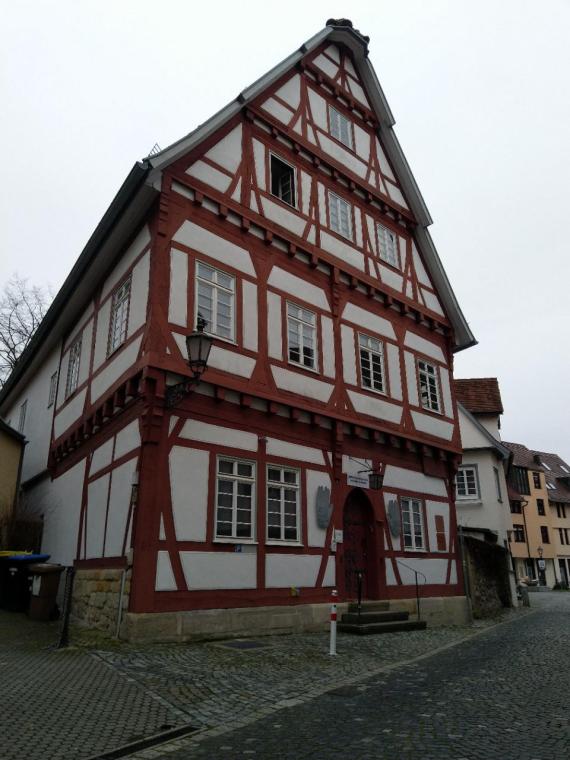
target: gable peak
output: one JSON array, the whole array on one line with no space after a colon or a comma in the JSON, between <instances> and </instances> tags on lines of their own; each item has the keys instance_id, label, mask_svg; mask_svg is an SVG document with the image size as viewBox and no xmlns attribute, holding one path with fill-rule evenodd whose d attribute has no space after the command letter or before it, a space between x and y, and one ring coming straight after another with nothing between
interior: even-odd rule
<instances>
[{"instance_id":1,"label":"gable peak","mask_svg":"<svg viewBox=\"0 0 570 760\"><path fill-rule=\"evenodd\" d=\"M351 20L345 18L335 19L327 19L326 26L338 29L350 29L362 42L367 54L368 51L368 44L370 41L370 37L362 34L359 30L355 29Z\"/></svg>"}]
</instances>

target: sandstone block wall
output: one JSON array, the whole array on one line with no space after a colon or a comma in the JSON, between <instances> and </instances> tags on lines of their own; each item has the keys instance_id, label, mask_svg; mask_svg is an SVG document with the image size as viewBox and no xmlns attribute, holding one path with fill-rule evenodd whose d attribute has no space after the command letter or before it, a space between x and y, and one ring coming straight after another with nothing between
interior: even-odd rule
<instances>
[{"instance_id":1,"label":"sandstone block wall","mask_svg":"<svg viewBox=\"0 0 570 760\"><path fill-rule=\"evenodd\" d=\"M73 590L73 600L71 612L71 618L72 622L98 629L114 634L116 627L119 603L121 580L123 569L80 569L76 571ZM124 616L128 607L131 570L129 569L126 577L122 604Z\"/></svg>"}]
</instances>

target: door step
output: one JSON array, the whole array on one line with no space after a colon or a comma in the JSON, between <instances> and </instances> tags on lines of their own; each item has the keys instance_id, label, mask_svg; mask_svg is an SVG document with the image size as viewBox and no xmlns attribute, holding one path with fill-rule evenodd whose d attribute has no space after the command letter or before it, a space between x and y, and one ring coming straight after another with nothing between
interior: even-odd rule
<instances>
[{"instance_id":1,"label":"door step","mask_svg":"<svg viewBox=\"0 0 570 760\"><path fill-rule=\"evenodd\" d=\"M342 623L358 624L371 623L377 623L397 621L406 621L410 618L408 612L400 611L369 611L369 607L364 607L359 616L357 612L351 612L343 614L341 620Z\"/></svg>"},{"instance_id":2,"label":"door step","mask_svg":"<svg viewBox=\"0 0 570 760\"><path fill-rule=\"evenodd\" d=\"M390 608L390 602L386 601L363 601L361 604L361 612L373 612L388 611ZM358 610L358 602L352 602L348 604L348 613L356 613Z\"/></svg>"},{"instance_id":3,"label":"door step","mask_svg":"<svg viewBox=\"0 0 570 760\"><path fill-rule=\"evenodd\" d=\"M359 635L369 635L403 631L420 630L426 629L427 625L425 621L398 620L394 621L362 623L340 622L337 629L341 632Z\"/></svg>"}]
</instances>

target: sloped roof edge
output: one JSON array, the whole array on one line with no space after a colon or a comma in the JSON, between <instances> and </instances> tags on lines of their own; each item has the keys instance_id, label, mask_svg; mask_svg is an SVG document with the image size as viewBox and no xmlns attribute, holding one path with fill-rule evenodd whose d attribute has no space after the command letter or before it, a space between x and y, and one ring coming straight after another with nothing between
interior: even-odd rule
<instances>
[{"instance_id":1,"label":"sloped roof edge","mask_svg":"<svg viewBox=\"0 0 570 760\"><path fill-rule=\"evenodd\" d=\"M492 435L477 419L474 415L459 402L456 403L458 407L482 435L488 440L490 444L499 454L503 460L507 460L512 456L512 452Z\"/></svg>"},{"instance_id":2,"label":"sloped roof edge","mask_svg":"<svg viewBox=\"0 0 570 760\"><path fill-rule=\"evenodd\" d=\"M18 431L13 428L0 418L0 429L8 435L23 445L26 443L25 436Z\"/></svg>"}]
</instances>

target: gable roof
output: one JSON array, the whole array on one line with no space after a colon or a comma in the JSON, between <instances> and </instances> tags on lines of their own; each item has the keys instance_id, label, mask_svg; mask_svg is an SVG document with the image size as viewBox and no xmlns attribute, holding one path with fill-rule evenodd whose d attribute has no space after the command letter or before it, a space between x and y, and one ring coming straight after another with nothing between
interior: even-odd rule
<instances>
[{"instance_id":1,"label":"gable roof","mask_svg":"<svg viewBox=\"0 0 570 760\"><path fill-rule=\"evenodd\" d=\"M368 38L363 35L346 19L329 19L325 28L304 43L297 50L243 91L232 101L193 131L160 152L136 163L100 222L54 300L45 317L0 393L0 407L5 403L24 373L38 366L64 330L69 328L83 307L89 285L82 281L88 270L90 283L105 271L143 218L144 214L160 192L162 171L225 124L263 91L323 42L328 41L345 45L352 54L356 70L364 84L379 125L379 136L416 221L415 238L433 284L453 327L456 351L467 348L477 343L462 312L427 228L433 222L393 129L395 121L368 55Z\"/></svg>"},{"instance_id":2,"label":"gable roof","mask_svg":"<svg viewBox=\"0 0 570 760\"><path fill-rule=\"evenodd\" d=\"M457 399L461 404L473 414L503 414L503 407L497 378L471 378L469 379L454 379L454 387Z\"/></svg>"},{"instance_id":3,"label":"gable roof","mask_svg":"<svg viewBox=\"0 0 570 760\"><path fill-rule=\"evenodd\" d=\"M494 449L503 460L508 460L511 456L511 451L501 442L494 437L460 401L458 401L458 407L465 416L475 427L480 433L489 442L489 447Z\"/></svg>"},{"instance_id":4,"label":"gable roof","mask_svg":"<svg viewBox=\"0 0 570 760\"><path fill-rule=\"evenodd\" d=\"M535 458L535 453L522 444L503 441L503 445L513 453L513 465L540 472L545 470Z\"/></svg>"},{"instance_id":5,"label":"gable roof","mask_svg":"<svg viewBox=\"0 0 570 760\"><path fill-rule=\"evenodd\" d=\"M17 441L23 445L25 444L25 436L20 433L13 428L5 422L0 418L0 431Z\"/></svg>"},{"instance_id":6,"label":"gable roof","mask_svg":"<svg viewBox=\"0 0 570 760\"><path fill-rule=\"evenodd\" d=\"M542 463L546 481L550 487L548 490L548 497L550 502L559 502L570 503L570 466L560 457L556 454L537 451L532 451L534 457Z\"/></svg>"}]
</instances>

